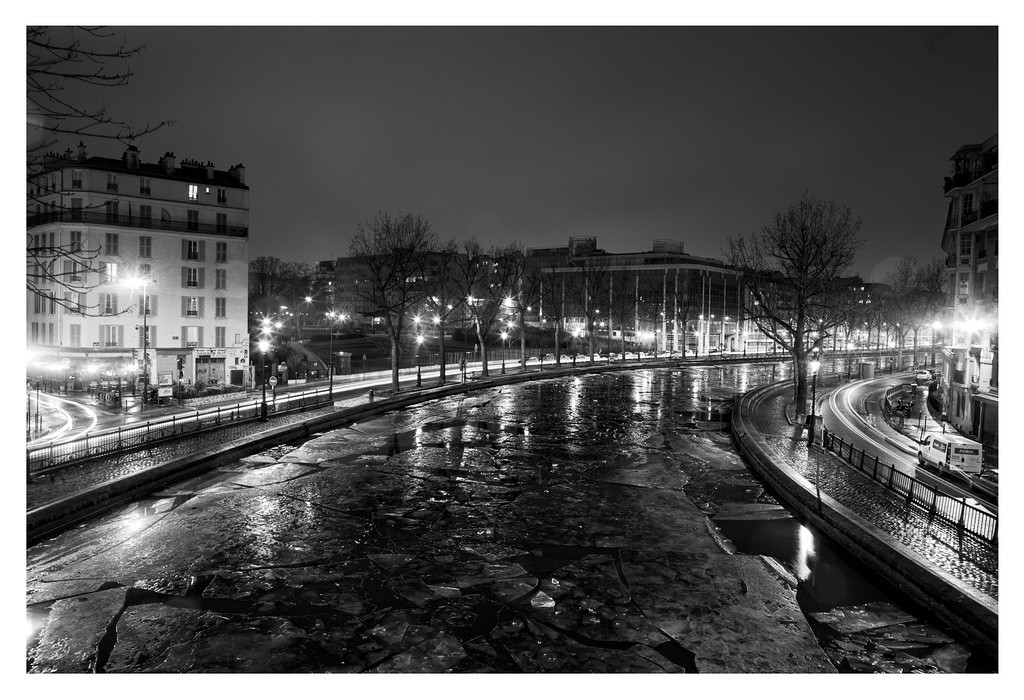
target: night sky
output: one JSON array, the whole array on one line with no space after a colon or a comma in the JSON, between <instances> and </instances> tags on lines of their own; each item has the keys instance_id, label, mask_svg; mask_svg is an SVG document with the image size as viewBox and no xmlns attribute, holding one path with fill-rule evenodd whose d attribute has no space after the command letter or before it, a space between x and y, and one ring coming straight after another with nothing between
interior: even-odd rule
<instances>
[{"instance_id":1,"label":"night sky","mask_svg":"<svg viewBox=\"0 0 1024 700\"><path fill-rule=\"evenodd\" d=\"M111 113L141 122L176 121L138 143L144 160L152 163L166 151L226 168L242 161L251 190L250 253L306 262L346 255L354 228L381 210L420 213L445 237L477 236L485 245L518 240L528 247L565 244L569 236L592 235L609 252L649 250L655 238L680 239L691 254L721 258L727 237L751 232L805 191L847 204L863 218L866 243L854 271L880 282L893 261L911 251L922 260L938 256L947 206L941 189L954 151L963 143L979 143L998 131L998 32L995 28L833 27L472 27L376 28L330 27L163 27L126 28L127 44L148 44L147 52L131 62L131 84L102 94ZM119 157L120 146L95 142L90 153Z\"/></svg>"}]
</instances>

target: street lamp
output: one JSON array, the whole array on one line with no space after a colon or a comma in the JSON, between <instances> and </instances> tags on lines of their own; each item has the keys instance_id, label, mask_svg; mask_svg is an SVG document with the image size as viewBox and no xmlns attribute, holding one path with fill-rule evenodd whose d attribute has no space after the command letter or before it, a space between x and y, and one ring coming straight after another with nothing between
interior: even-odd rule
<instances>
[{"instance_id":1,"label":"street lamp","mask_svg":"<svg viewBox=\"0 0 1024 700\"><path fill-rule=\"evenodd\" d=\"M808 444L813 446L815 437L816 411L816 389L817 375L820 368L820 362L817 360L812 360L809 364L809 368L812 373L812 391L811 414L811 419L808 434Z\"/></svg>"},{"instance_id":2,"label":"street lamp","mask_svg":"<svg viewBox=\"0 0 1024 700\"><path fill-rule=\"evenodd\" d=\"M261 339L258 343L258 348L261 353L261 368L262 399L260 413L260 420L264 422L268 421L266 395L266 355L270 345L269 341Z\"/></svg>"},{"instance_id":3,"label":"street lamp","mask_svg":"<svg viewBox=\"0 0 1024 700\"><path fill-rule=\"evenodd\" d=\"M133 277L128 280L128 283L133 289L142 288L143 331L143 397L140 406L140 414L144 411L148 398L149 369L148 364L148 309L149 303L147 292L148 283L151 281L143 277Z\"/></svg>"},{"instance_id":4,"label":"street lamp","mask_svg":"<svg viewBox=\"0 0 1024 700\"><path fill-rule=\"evenodd\" d=\"M500 335L503 342L502 347L503 352L502 355L502 363L501 374L506 374L505 362L506 356L506 351L507 347L506 342L509 336L508 331L502 331Z\"/></svg>"},{"instance_id":5,"label":"street lamp","mask_svg":"<svg viewBox=\"0 0 1024 700\"><path fill-rule=\"evenodd\" d=\"M334 360L333 355L333 322L338 315L333 310L325 314L329 323L329 365L328 369L329 375L329 401L333 401L333 364Z\"/></svg>"},{"instance_id":6,"label":"street lamp","mask_svg":"<svg viewBox=\"0 0 1024 700\"><path fill-rule=\"evenodd\" d=\"M424 335L417 335L416 338L417 347L416 352L417 375L416 388L421 388L421 374L420 351L424 339ZM417 323L419 323L419 317L417 316Z\"/></svg>"}]
</instances>

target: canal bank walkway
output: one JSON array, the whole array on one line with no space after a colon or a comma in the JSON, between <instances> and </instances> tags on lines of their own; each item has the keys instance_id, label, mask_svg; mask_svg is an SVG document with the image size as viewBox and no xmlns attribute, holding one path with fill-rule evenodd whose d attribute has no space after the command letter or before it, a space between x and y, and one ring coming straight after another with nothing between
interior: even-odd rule
<instances>
[{"instance_id":1,"label":"canal bank walkway","mask_svg":"<svg viewBox=\"0 0 1024 700\"><path fill-rule=\"evenodd\" d=\"M959 537L955 527L946 525L908 506L906 499L853 469L834 454L808 448L805 431L802 425L791 425L784 414L792 388L785 383L765 396L750 416L752 428L762 436L778 460L821 489L826 494L885 532L936 567L948 573L985 596L998 599L998 549L971 537Z\"/></svg>"},{"instance_id":2,"label":"canal bank walkway","mask_svg":"<svg viewBox=\"0 0 1024 700\"><path fill-rule=\"evenodd\" d=\"M906 498L863 475L832 454L808 445L803 424L794 425L784 413L791 399L792 383L780 382L750 390L737 403L733 413L733 434L745 459L784 501L909 597L916 600L991 654L998 654L998 547L970 537L910 507Z\"/></svg>"}]
</instances>

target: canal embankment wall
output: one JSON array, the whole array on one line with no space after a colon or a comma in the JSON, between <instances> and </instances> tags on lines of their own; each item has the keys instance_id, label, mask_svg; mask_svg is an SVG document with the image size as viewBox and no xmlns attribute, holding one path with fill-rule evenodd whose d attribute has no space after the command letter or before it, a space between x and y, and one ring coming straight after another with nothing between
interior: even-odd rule
<instances>
[{"instance_id":1,"label":"canal embankment wall","mask_svg":"<svg viewBox=\"0 0 1024 700\"><path fill-rule=\"evenodd\" d=\"M755 428L752 418L760 402L773 392L790 390L791 381L759 387L746 393L734 405L732 421L734 439L741 454L755 471L795 510L809 522L879 574L912 600L929 609L987 653L998 655L998 607L996 602L948 573L936 568L924 558L826 493L818 494L814 485L786 462Z\"/></svg>"}]
</instances>

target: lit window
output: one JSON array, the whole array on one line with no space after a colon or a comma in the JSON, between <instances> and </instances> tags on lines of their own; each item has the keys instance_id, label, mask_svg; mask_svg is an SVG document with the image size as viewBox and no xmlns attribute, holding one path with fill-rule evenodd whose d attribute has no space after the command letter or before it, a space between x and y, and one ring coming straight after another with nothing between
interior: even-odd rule
<instances>
[{"instance_id":1,"label":"lit window","mask_svg":"<svg viewBox=\"0 0 1024 700\"><path fill-rule=\"evenodd\" d=\"M199 287L198 278L198 268L187 268L186 279L186 287Z\"/></svg>"},{"instance_id":2,"label":"lit window","mask_svg":"<svg viewBox=\"0 0 1024 700\"><path fill-rule=\"evenodd\" d=\"M198 196L198 186L189 184L188 187L188 199L193 201L197 200Z\"/></svg>"},{"instance_id":3,"label":"lit window","mask_svg":"<svg viewBox=\"0 0 1024 700\"><path fill-rule=\"evenodd\" d=\"M199 316L199 301L198 297L188 297L186 304L186 316L195 317Z\"/></svg>"},{"instance_id":4,"label":"lit window","mask_svg":"<svg viewBox=\"0 0 1024 700\"><path fill-rule=\"evenodd\" d=\"M191 260L199 260L199 241L189 240L187 242L186 259Z\"/></svg>"}]
</instances>

